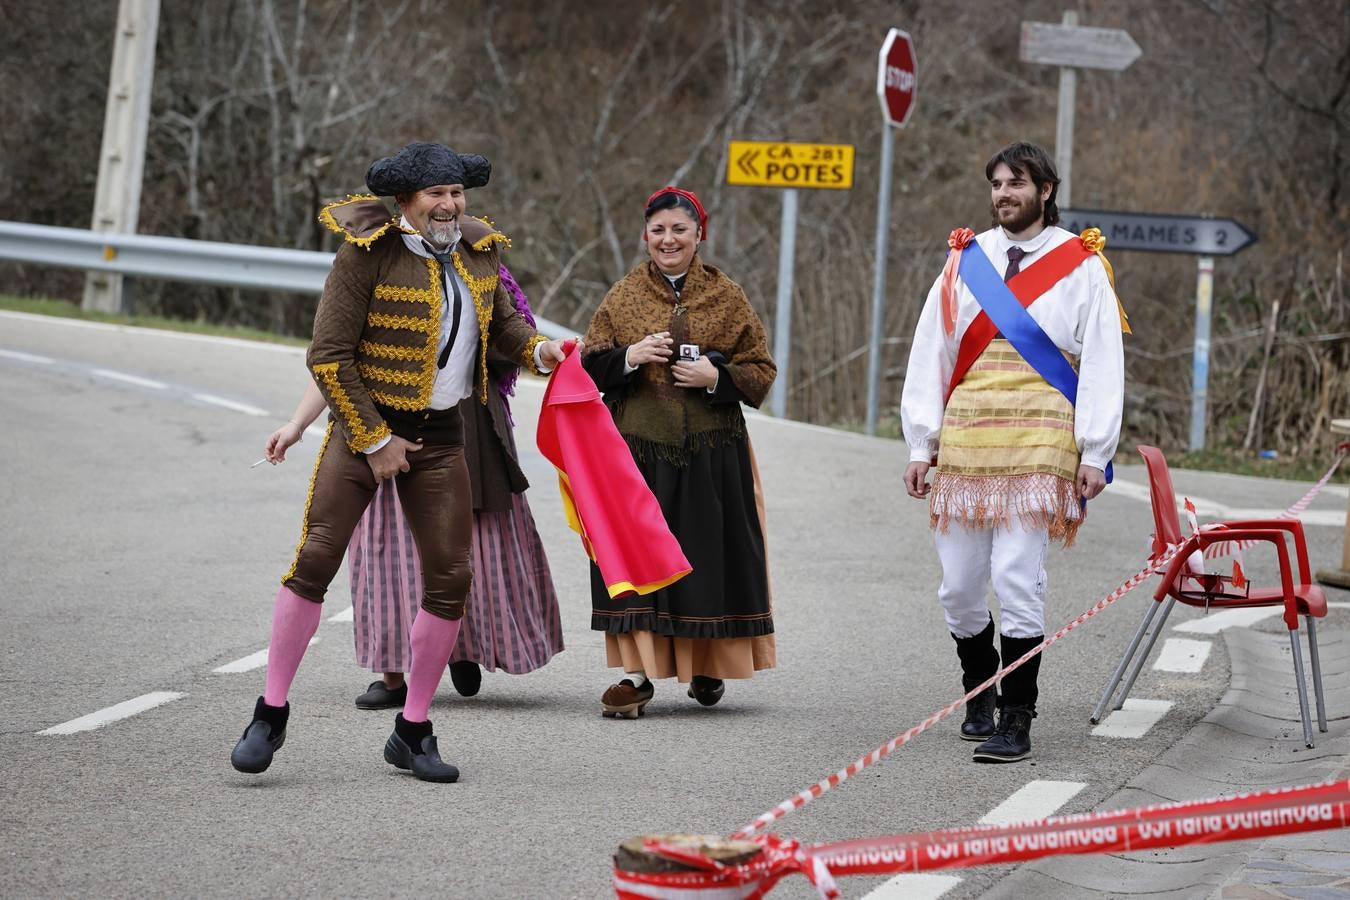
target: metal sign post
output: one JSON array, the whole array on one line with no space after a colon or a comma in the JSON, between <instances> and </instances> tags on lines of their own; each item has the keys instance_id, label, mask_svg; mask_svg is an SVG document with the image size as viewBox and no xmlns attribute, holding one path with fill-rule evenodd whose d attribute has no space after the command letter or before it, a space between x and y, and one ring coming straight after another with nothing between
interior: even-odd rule
<instances>
[{"instance_id":1,"label":"metal sign post","mask_svg":"<svg viewBox=\"0 0 1350 900\"><path fill-rule=\"evenodd\" d=\"M1210 344L1214 262L1213 257L1203 256L1198 259L1198 275L1196 293L1196 318L1193 361L1192 403L1189 439L1189 450L1194 451L1204 450L1205 445L1207 402L1207 386Z\"/></svg>"},{"instance_id":2,"label":"metal sign post","mask_svg":"<svg viewBox=\"0 0 1350 900\"><path fill-rule=\"evenodd\" d=\"M865 431L870 435L875 435L878 413L881 352L887 260L894 138L894 130L905 126L912 114L917 85L917 63L912 39L906 32L891 28L879 52L876 91L880 101L883 117L883 132L881 148L873 295L871 312Z\"/></svg>"},{"instance_id":3,"label":"metal sign post","mask_svg":"<svg viewBox=\"0 0 1350 900\"><path fill-rule=\"evenodd\" d=\"M790 358L792 299L798 202L798 194L796 188L785 188L782 192L782 214L780 228L780 250L775 320L774 355L778 374L772 386L770 408L776 418L786 418L787 389Z\"/></svg>"},{"instance_id":4,"label":"metal sign post","mask_svg":"<svg viewBox=\"0 0 1350 900\"><path fill-rule=\"evenodd\" d=\"M855 148L851 145L755 141L730 141L728 149L727 183L733 185L782 187L782 211L777 296L774 314L774 341L773 350L778 372L770 393L770 410L775 417L786 418L790 375L790 357L793 284L798 203L798 188L851 189L853 181Z\"/></svg>"},{"instance_id":5,"label":"metal sign post","mask_svg":"<svg viewBox=\"0 0 1350 900\"><path fill-rule=\"evenodd\" d=\"M1060 75L1055 154L1060 180L1056 203L1063 207L1070 205L1076 80L1076 67L1095 68L1120 71L1132 64L1143 52L1128 33L1120 29L1079 27L1077 11L1064 11L1061 24L1034 22L1022 22L1019 57L1024 62L1060 66Z\"/></svg>"}]
</instances>

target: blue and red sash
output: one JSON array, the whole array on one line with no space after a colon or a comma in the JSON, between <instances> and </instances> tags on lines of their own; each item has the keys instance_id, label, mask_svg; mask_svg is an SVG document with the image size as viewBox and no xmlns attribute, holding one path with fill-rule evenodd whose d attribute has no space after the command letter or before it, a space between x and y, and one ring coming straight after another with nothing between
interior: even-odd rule
<instances>
[{"instance_id":1,"label":"blue and red sash","mask_svg":"<svg viewBox=\"0 0 1350 900\"><path fill-rule=\"evenodd\" d=\"M1053 387L1075 405L1078 385L1078 376L1061 351L1026 309L1051 287L1085 260L1099 252L1099 247L1091 249L1087 240L1068 240L1006 283L975 240L968 240L964 246L953 246L953 252L960 252L956 272L983 309L963 335L953 376L947 391L947 400L974 362L984 351L997 333L1001 333L1030 365ZM1113 470L1109 462L1104 473L1108 484L1113 480ZM1128 331L1122 308L1122 327Z\"/></svg>"}]
</instances>

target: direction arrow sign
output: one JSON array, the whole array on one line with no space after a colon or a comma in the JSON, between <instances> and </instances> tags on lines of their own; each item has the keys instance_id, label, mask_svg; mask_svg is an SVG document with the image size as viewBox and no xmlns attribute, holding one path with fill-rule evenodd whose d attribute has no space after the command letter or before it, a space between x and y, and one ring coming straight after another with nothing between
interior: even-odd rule
<instances>
[{"instance_id":1,"label":"direction arrow sign","mask_svg":"<svg viewBox=\"0 0 1350 900\"><path fill-rule=\"evenodd\" d=\"M1233 255L1257 241L1256 235L1234 220L1159 214L1146 214L1112 211L1061 209L1061 227L1078 234L1088 227L1099 227L1107 241L1107 250L1135 250L1213 256Z\"/></svg>"},{"instance_id":2,"label":"direction arrow sign","mask_svg":"<svg viewBox=\"0 0 1350 900\"><path fill-rule=\"evenodd\" d=\"M1025 62L1052 65L1104 69L1118 71L1125 69L1141 56L1142 50L1129 33L1121 29L1101 28L1023 21L1021 30L1020 59Z\"/></svg>"},{"instance_id":3,"label":"direction arrow sign","mask_svg":"<svg viewBox=\"0 0 1350 900\"><path fill-rule=\"evenodd\" d=\"M854 146L847 145L745 141L730 141L727 174L727 184L799 188L851 189L853 180Z\"/></svg>"}]
</instances>

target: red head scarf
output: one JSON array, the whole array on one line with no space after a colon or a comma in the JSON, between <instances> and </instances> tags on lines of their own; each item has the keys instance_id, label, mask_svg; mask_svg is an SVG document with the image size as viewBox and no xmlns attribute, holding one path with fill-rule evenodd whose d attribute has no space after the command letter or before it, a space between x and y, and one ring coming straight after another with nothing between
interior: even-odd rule
<instances>
[{"instance_id":1,"label":"red head scarf","mask_svg":"<svg viewBox=\"0 0 1350 900\"><path fill-rule=\"evenodd\" d=\"M699 231L698 237L700 241L707 239L707 214L697 196L692 192L672 186L666 186L653 193L647 200L644 206L644 210L650 207L657 199L666 194L673 194L688 200L697 212ZM644 226L643 239L645 243L647 239L647 234Z\"/></svg>"}]
</instances>

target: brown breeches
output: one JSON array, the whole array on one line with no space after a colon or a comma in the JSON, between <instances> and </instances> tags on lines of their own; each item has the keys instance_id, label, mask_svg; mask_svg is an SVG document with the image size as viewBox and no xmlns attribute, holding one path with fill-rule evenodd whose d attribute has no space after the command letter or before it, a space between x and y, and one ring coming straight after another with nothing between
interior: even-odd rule
<instances>
[{"instance_id":1,"label":"brown breeches","mask_svg":"<svg viewBox=\"0 0 1350 900\"><path fill-rule=\"evenodd\" d=\"M472 500L462 442L450 444L429 444L407 454L411 470L397 476L398 495L421 560L425 584L422 609L438 617L452 620L462 618L471 581ZM351 453L334 436L331 422L313 474L301 535L294 562L281 583L303 598L320 603L340 566L353 531L375 494L377 483L364 456Z\"/></svg>"}]
</instances>

